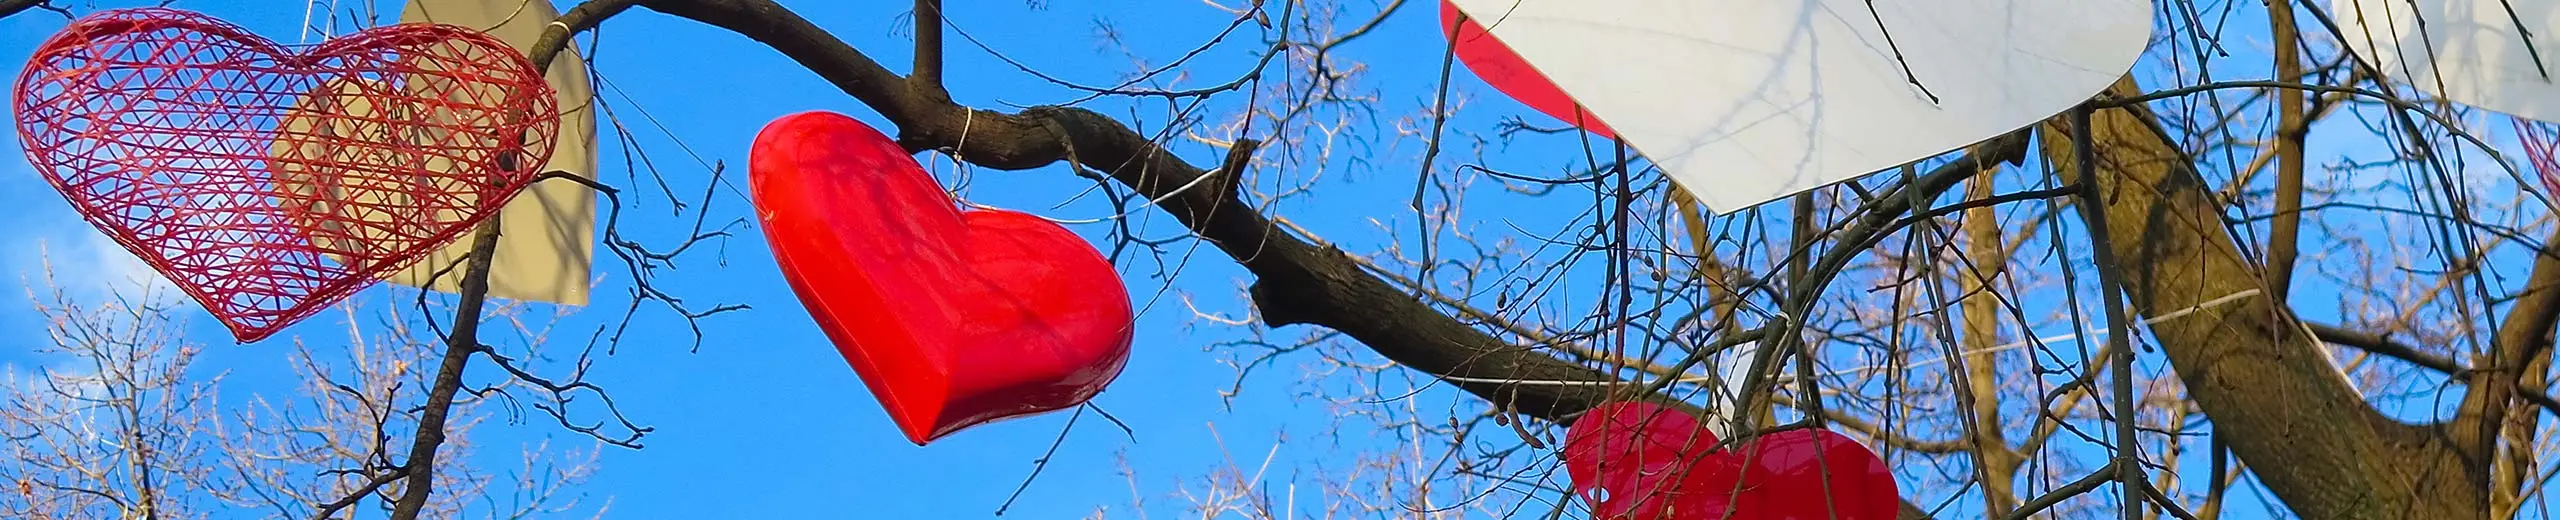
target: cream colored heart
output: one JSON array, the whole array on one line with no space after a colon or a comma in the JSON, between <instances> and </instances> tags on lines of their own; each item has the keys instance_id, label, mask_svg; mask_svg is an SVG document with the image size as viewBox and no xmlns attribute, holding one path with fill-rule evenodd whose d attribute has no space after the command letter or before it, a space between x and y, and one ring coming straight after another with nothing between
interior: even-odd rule
<instances>
[{"instance_id":1,"label":"cream colored heart","mask_svg":"<svg viewBox=\"0 0 2560 520\"><path fill-rule=\"evenodd\" d=\"M431 103L402 92L386 81L344 77L329 80L297 101L280 120L269 154L277 159L269 163L291 224L318 250L354 272L368 272L367 263L407 261L390 244L411 244L466 216L462 209L480 205L468 179L442 175L415 175L412 164L431 172L453 172L453 159L431 151L448 147L454 136L419 116L429 114Z\"/></svg>"},{"instance_id":2,"label":"cream colored heart","mask_svg":"<svg viewBox=\"0 0 2560 520\"><path fill-rule=\"evenodd\" d=\"M2446 100L2529 119L2560 123L2560 1L2536 0L2332 0L2329 13L2344 35L2344 46L2392 79Z\"/></svg>"},{"instance_id":3,"label":"cream colored heart","mask_svg":"<svg viewBox=\"0 0 2560 520\"><path fill-rule=\"evenodd\" d=\"M1709 211L1728 212L1940 154L2033 124L2085 101L2125 74L2143 52L2152 29L2149 0L1939 0L1876 2L1864 0L1451 0L1455 4L1697 197Z\"/></svg>"}]
</instances>

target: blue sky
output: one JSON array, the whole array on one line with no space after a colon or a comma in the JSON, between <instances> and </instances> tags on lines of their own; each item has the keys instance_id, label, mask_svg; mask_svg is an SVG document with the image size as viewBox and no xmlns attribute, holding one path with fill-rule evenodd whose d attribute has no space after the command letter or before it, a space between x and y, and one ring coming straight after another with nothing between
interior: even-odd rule
<instances>
[{"instance_id":1,"label":"blue sky","mask_svg":"<svg viewBox=\"0 0 2560 520\"><path fill-rule=\"evenodd\" d=\"M982 426L920 448L906 442L800 308L751 226L740 237L687 256L657 283L697 307L744 303L754 309L707 319L698 352L686 327L646 305L621 346L590 373L641 424L657 428L640 451L607 448L586 495L611 498L614 518L985 518L1014 491L1069 420L1064 412ZM1276 501L1294 489L1301 505L1321 503L1326 484L1314 474L1343 472L1358 463L1352 455L1397 447L1397 440L1321 401L1317 391L1367 383L1398 396L1408 381L1349 381L1301 354L1254 373L1231 403L1220 395L1235 383L1238 331L1192 317L1192 309L1229 318L1249 314L1240 292L1251 278L1214 250L1199 249L1169 285L1152 260L1122 266L1131 292L1145 308L1130 364L1117 382L1093 402L1130 426L1131 436L1089 414L1080 420L1008 518L1077 518L1102 509L1112 518L1179 517L1206 474L1234 465L1249 473L1273 459L1262 479ZM727 186L744 187L747 143L767 120L805 110L834 110L890 129L875 113L768 48L723 30L636 8L602 27L598 89L676 192L691 200L712 180L706 161L728 164ZM1014 60L1079 84L1113 84L1138 63L1163 64L1216 35L1229 15L1193 2L996 2L951 2L956 27ZM0 270L10 291L0 298L0 365L41 366L57 361L8 346L39 341L41 332L16 288L35 269L35 244L44 243L68 282L102 291L144 271L82 222L19 161L0 161ZM1369 222L1373 207L1401 211L1420 150L1411 139L1389 139L1400 121L1389 114L1352 132L1364 136L1327 163L1321 199L1290 201L1287 216L1353 251L1375 250L1392 240ZM1408 2L1402 12L1364 39L1335 50L1375 70L1361 81L1387 114L1428 109L1443 49L1432 2ZM1090 185L1060 168L1021 172L973 171L966 195L974 202L1075 220L1110 215L1112 208L1077 194ZM980 107L1058 103L1080 97L977 50L954 32L947 81L959 102ZM191 337L212 344L197 369L226 375L225 399L292 391L284 339L233 347L219 325L190 308ZM897 71L908 61L904 2L792 1L789 7ZM624 189L626 234L661 247L679 237L693 216L675 216L647 173L629 177L608 120L600 179ZM181 0L172 6L206 12L289 42L303 14L300 0ZM529 410L519 425L494 421L474 432L487 465L506 467L521 442L581 440ZM619 264L599 248L596 306L571 313L560 325L571 337L618 321L630 283ZM1470 207L1482 232L1558 234L1582 207ZM1196 60L1179 86L1206 86L1241 73L1258 45L1248 36L1229 40ZM1530 113L1484 89L1461 69L1452 85L1477 108L1451 120L1450 127L1484 131L1499 117ZM1580 163L1581 152L1559 137L1490 147L1520 169ZM63 23L56 15L32 13L0 21L0 57L22 56ZM753 217L743 192L723 186L714 193L710 223ZM332 311L279 335L337 342L346 316ZM1421 417L1436 418L1471 401L1437 387L1411 398ZM1560 290L1554 308L1580 313L1598 276L1582 272ZM1165 109L1103 100L1089 108L1158 123ZM2235 59L2217 60L2217 76L2252 70L2258 47L2234 45ZM396 305L415 293L379 286L356 297L359 306ZM1162 214L1143 212L1130 217L1152 237L1178 231ZM2315 141L2314 157L2333 157L2362 140ZM2296 302L2320 301L2334 289L2324 283L2297 290ZM2258 510L2246 491L2235 493L2234 517L2249 518ZM945 158L925 156L948 183L959 182ZM1185 146L1194 164L1213 163L1216 152ZM1084 224L1072 228L1099 241L1110 225ZM1211 117L1231 116L1234 100L1210 108ZM2264 25L2250 12L2226 23ZM2154 49L2149 71L2162 71L2161 49ZM2312 305L2304 313L2320 318L2337 312ZM1293 328L1269 336L1278 341L1305 333ZM143 2L97 2L100 9Z\"/></svg>"}]
</instances>

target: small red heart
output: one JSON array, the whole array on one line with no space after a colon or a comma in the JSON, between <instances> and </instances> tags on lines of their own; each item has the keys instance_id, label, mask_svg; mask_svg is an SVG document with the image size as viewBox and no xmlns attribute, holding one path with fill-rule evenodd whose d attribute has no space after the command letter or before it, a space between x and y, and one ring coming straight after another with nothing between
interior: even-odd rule
<instances>
[{"instance_id":1,"label":"small red heart","mask_svg":"<svg viewBox=\"0 0 2560 520\"><path fill-rule=\"evenodd\" d=\"M1748 519L1759 520L1889 520L1899 514L1899 490L1889 470L1872 452L1853 440L1826 430L1791 430L1761 435L1732 450L1712 450L1718 441L1698 417L1652 403L1620 402L1597 406L1568 429L1564 459L1575 490L1593 504L1594 518L1646 520Z\"/></svg>"},{"instance_id":2,"label":"small red heart","mask_svg":"<svg viewBox=\"0 0 2560 520\"><path fill-rule=\"evenodd\" d=\"M147 8L103 11L75 21L37 48L15 89L15 121L31 164L83 217L201 303L243 342L255 342L413 263L469 230L530 184L548 158L558 119L553 93L527 59L507 44L466 28L425 23L376 27L299 49L285 47L216 19L185 11ZM365 103L391 115L361 116L314 108L313 97Z\"/></svg>"},{"instance_id":3,"label":"small red heart","mask_svg":"<svg viewBox=\"0 0 2560 520\"><path fill-rule=\"evenodd\" d=\"M1702 462L1720 459L1709 456L1718 439L1698 417L1645 402L1604 403L1584 415L1568 429L1563 458L1570 480L1593 507L1595 518L1663 518L1641 512L1659 512L1671 508L1685 492L1694 492L1681 485Z\"/></svg>"},{"instance_id":4,"label":"small red heart","mask_svg":"<svg viewBox=\"0 0 2560 520\"><path fill-rule=\"evenodd\" d=\"M1615 139L1614 131L1587 110L1582 109L1574 99L1528 63L1509 46L1490 34L1477 20L1463 17L1463 13L1452 3L1444 0L1440 8L1444 34L1450 38L1455 58L1492 87L1519 102L1543 113L1606 139Z\"/></svg>"},{"instance_id":5,"label":"small red heart","mask_svg":"<svg viewBox=\"0 0 2560 520\"><path fill-rule=\"evenodd\" d=\"M897 142L851 117L827 112L803 112L772 121L756 136L750 156L752 190L765 235L787 280L818 323L912 442L922 445L959 430L999 419L1067 408L1085 402L1115 378L1126 362L1133 330L1130 302L1115 269L1098 251L1065 228L1030 214L1000 210L962 210Z\"/></svg>"}]
</instances>

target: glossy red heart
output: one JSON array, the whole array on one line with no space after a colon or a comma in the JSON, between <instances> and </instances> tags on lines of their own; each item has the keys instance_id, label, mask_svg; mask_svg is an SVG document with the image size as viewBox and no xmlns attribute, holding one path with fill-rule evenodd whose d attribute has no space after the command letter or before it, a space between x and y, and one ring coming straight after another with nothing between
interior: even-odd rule
<instances>
[{"instance_id":1,"label":"glossy red heart","mask_svg":"<svg viewBox=\"0 0 2560 520\"><path fill-rule=\"evenodd\" d=\"M1465 17L1453 3L1443 0L1440 9L1444 33L1452 40L1454 57L1492 87L1517 101L1543 113L1606 139L1615 139L1614 131L1596 117L1580 107L1574 99L1530 65L1509 46L1493 36L1475 19Z\"/></svg>"},{"instance_id":2,"label":"glossy red heart","mask_svg":"<svg viewBox=\"0 0 2560 520\"><path fill-rule=\"evenodd\" d=\"M1593 508L1595 518L1641 520L1757 519L1776 520L1890 520L1899 513L1899 493L1894 479L1881 460L1856 441L1825 430L1790 430L1762 435L1730 450L1713 450L1718 441L1698 416L1650 403L1622 402L1597 406L1568 429L1563 458L1575 489Z\"/></svg>"},{"instance_id":3,"label":"glossy red heart","mask_svg":"<svg viewBox=\"0 0 2560 520\"><path fill-rule=\"evenodd\" d=\"M1132 308L1116 270L1098 251L1065 228L1030 214L1000 210L962 210L897 142L851 117L827 112L803 112L772 121L756 136L750 156L752 193L766 237L785 276L805 307L911 441L921 445L968 427L1000 419L1072 407L1088 400L1121 373L1133 333Z\"/></svg>"},{"instance_id":4,"label":"glossy red heart","mask_svg":"<svg viewBox=\"0 0 2560 520\"><path fill-rule=\"evenodd\" d=\"M15 88L16 127L31 164L83 217L198 301L242 342L258 341L390 275L467 232L532 183L549 156L559 121L553 93L527 59L506 43L457 25L407 24L370 28L307 47L285 47L212 17L167 8L104 10L73 22L37 48ZM390 115L362 115L323 107L361 104Z\"/></svg>"}]
</instances>

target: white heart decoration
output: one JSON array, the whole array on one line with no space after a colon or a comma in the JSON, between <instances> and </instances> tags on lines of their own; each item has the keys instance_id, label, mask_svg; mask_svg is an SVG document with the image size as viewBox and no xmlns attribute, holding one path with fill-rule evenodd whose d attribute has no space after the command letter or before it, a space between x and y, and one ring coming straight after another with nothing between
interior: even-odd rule
<instances>
[{"instance_id":1,"label":"white heart decoration","mask_svg":"<svg viewBox=\"0 0 2560 520\"><path fill-rule=\"evenodd\" d=\"M2332 0L2329 14L2344 35L2343 45L2386 75L2443 99L2529 119L2560 122L2560 66L2560 2L2542 0ZM2530 49L2523 36L2532 33Z\"/></svg>"},{"instance_id":2,"label":"white heart decoration","mask_svg":"<svg viewBox=\"0 0 2560 520\"><path fill-rule=\"evenodd\" d=\"M2152 34L2149 0L1944 0L1871 2L1864 0L1449 0L1695 195L1710 212L1728 212L1939 154L2034 124L2086 100L2119 79L2136 62Z\"/></svg>"}]
</instances>

